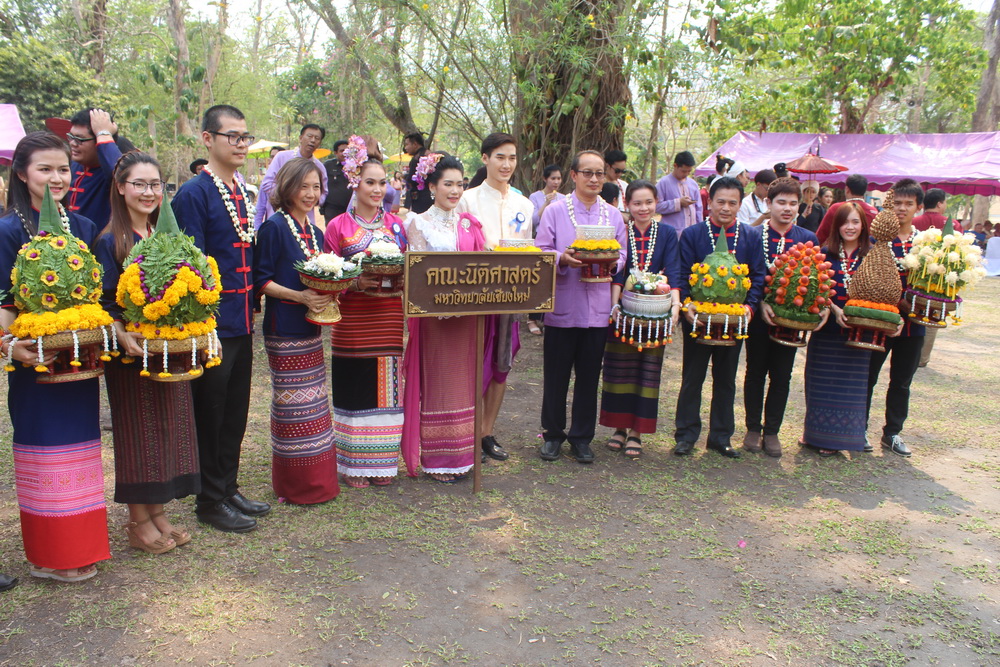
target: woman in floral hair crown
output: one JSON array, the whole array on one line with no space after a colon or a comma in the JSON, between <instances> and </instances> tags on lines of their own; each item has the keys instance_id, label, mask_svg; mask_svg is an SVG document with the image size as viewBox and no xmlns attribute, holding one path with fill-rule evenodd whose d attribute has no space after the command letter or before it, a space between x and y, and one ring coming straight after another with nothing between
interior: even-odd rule
<instances>
[{"instance_id":1,"label":"woman in floral hair crown","mask_svg":"<svg viewBox=\"0 0 1000 667\"><path fill-rule=\"evenodd\" d=\"M402 384L400 370L403 347L403 314L401 297L379 297L365 291L378 289L380 279L363 273L348 290L339 296L341 320L331 327L332 344L331 383L333 392L334 430L339 471L348 487L389 486L398 471L398 459L403 426ZM344 170L355 193L348 211L328 222L323 248L346 259L365 251L374 243L395 245L401 253L406 250L407 242L402 220L385 210L386 172L381 160L370 158L364 138L352 135L344 155Z\"/></svg>"},{"instance_id":2,"label":"woman in floral hair crown","mask_svg":"<svg viewBox=\"0 0 1000 667\"><path fill-rule=\"evenodd\" d=\"M15 363L9 375L8 405L13 431L13 457L24 549L33 576L65 582L79 582L97 575L96 561L110 559L101 457L101 436L99 420L99 379L50 384L37 382L34 367L39 355L33 340L16 340L6 332L18 315L11 276L20 248L38 233L43 198L47 187L57 203L70 191L70 154L64 141L49 132L32 132L20 140L13 154L6 215L0 218L0 292L5 294L0 312L0 353ZM57 224L88 246L98 234L94 222L59 207ZM44 481L55 477L76 480L73 492L68 494ZM51 364L55 354L42 351L44 364Z\"/></svg>"},{"instance_id":3,"label":"woman in floral hair crown","mask_svg":"<svg viewBox=\"0 0 1000 667\"><path fill-rule=\"evenodd\" d=\"M308 214L320 200L323 176L315 163L304 158L295 158L284 164L276 176L270 200L275 213L262 224L257 232L259 240L254 258L254 286L256 294L265 298L263 325L264 340L272 381L272 399L270 417L272 452L272 485L276 496L294 504L313 504L329 501L338 495L336 456L328 399L324 353L319 326L306 320L309 311L321 312L333 298L304 286L294 265L322 253L323 232L308 220Z\"/></svg>"},{"instance_id":4,"label":"woman in floral hair crown","mask_svg":"<svg viewBox=\"0 0 1000 667\"><path fill-rule=\"evenodd\" d=\"M406 377L411 378L406 387L406 420L403 439L403 453L409 475L414 476L418 465L435 481L449 484L463 479L473 466L476 450L474 422L476 394L476 317L470 317L410 319L406 359ZM430 190L434 204L423 214L411 213L407 220L407 231L412 251L480 251L486 247L481 223L468 213L457 213L456 209L463 193L463 167L456 158L429 152L419 162L414 181Z\"/></svg>"},{"instance_id":5,"label":"woman in floral hair crown","mask_svg":"<svg viewBox=\"0 0 1000 667\"><path fill-rule=\"evenodd\" d=\"M115 467L115 502L128 504L129 520L125 527L130 546L150 553L159 554L189 542L192 536L184 529L174 527L164 514L164 504L199 492L201 488L192 391L190 382L156 382L139 375L142 365L123 361L143 357L142 333L125 331L122 308L115 299L123 265L136 243L152 234L163 209L163 180L160 165L151 155L133 150L122 156L115 167L110 195L111 214L109 223L96 242L94 251L104 270L102 304L115 319L118 340L126 355L105 363L105 378L112 418Z\"/></svg>"}]
</instances>

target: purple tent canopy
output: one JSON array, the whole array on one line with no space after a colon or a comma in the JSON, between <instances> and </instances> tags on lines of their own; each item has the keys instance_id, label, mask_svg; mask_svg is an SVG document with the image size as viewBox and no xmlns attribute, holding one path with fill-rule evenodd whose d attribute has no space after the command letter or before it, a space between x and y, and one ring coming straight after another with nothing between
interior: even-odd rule
<instances>
[{"instance_id":1,"label":"purple tent canopy","mask_svg":"<svg viewBox=\"0 0 1000 667\"><path fill-rule=\"evenodd\" d=\"M869 179L869 189L886 190L897 180L908 176L928 187L939 187L952 194L1000 195L1000 132L951 134L881 134L849 135L780 133L765 133L740 131L726 142L696 169L696 176L708 176L715 173L715 155L719 153L743 163L751 174L780 162L789 162L810 152L847 166L847 172L817 176L822 185L842 187L849 175L859 173Z\"/></svg>"},{"instance_id":2,"label":"purple tent canopy","mask_svg":"<svg viewBox=\"0 0 1000 667\"><path fill-rule=\"evenodd\" d=\"M0 104L0 163L8 164L11 162L16 145L25 134L16 106L12 104Z\"/></svg>"}]
</instances>

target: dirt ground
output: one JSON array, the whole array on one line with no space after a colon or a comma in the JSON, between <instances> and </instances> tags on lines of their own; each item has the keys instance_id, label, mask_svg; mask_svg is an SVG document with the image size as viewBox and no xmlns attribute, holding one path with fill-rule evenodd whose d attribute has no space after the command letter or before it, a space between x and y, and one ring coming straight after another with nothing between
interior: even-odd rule
<instances>
[{"instance_id":1,"label":"dirt ground","mask_svg":"<svg viewBox=\"0 0 1000 667\"><path fill-rule=\"evenodd\" d=\"M114 505L111 439L105 432L106 481L114 559L100 565L99 577L78 586L31 580L21 547L11 457L0 456L0 570L20 575L21 586L0 596L0 665L577 665L1000 665L1000 448L997 443L1000 331L1000 280L989 279L966 299L967 324L940 334L930 365L917 373L906 436L916 455L907 460L882 452L823 460L794 446L803 417L801 352L783 433L786 454L779 461L753 454L732 462L700 448L691 459L671 456L672 425L680 367L680 342L669 347L661 393L660 432L645 439L645 456L633 462L595 445L597 463L586 467L568 459L546 464L537 457L541 387L541 339L526 335L496 435L512 454L511 461L486 465L483 495L472 497L470 483L446 486L404 477L388 489L344 489L338 499L315 508L278 505L270 486L267 363L258 341L253 401L241 475L246 494L277 505L254 533L234 537L198 526L190 499L170 505L172 515L193 530L194 542L163 556L149 556L126 547L124 506ZM884 396L877 396L873 413L881 415ZM3 419L3 439L10 443L9 421Z\"/></svg>"}]
</instances>

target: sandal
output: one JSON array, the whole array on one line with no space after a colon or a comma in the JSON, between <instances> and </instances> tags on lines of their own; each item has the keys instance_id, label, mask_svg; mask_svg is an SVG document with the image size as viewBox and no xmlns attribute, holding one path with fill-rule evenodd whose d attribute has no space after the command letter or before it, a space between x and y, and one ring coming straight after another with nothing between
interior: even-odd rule
<instances>
[{"instance_id":1,"label":"sandal","mask_svg":"<svg viewBox=\"0 0 1000 667\"><path fill-rule=\"evenodd\" d=\"M534 335L539 336L543 333L537 322L534 320L529 320L527 326L530 333Z\"/></svg>"},{"instance_id":2,"label":"sandal","mask_svg":"<svg viewBox=\"0 0 1000 667\"><path fill-rule=\"evenodd\" d=\"M623 453L627 457L631 459L638 459L642 453L642 446L641 439L633 436L627 438ZM631 441L637 443L636 445L630 445Z\"/></svg>"},{"instance_id":3,"label":"sandal","mask_svg":"<svg viewBox=\"0 0 1000 667\"><path fill-rule=\"evenodd\" d=\"M393 477L374 477L370 479L372 483L377 486L390 486L393 482Z\"/></svg>"},{"instance_id":4,"label":"sandal","mask_svg":"<svg viewBox=\"0 0 1000 667\"><path fill-rule=\"evenodd\" d=\"M162 535L148 545L144 543L135 531L138 526L152 522L151 517L139 522L132 521L124 526L128 539L129 546L151 554L157 555L165 553L175 548L177 544L171 537Z\"/></svg>"},{"instance_id":5,"label":"sandal","mask_svg":"<svg viewBox=\"0 0 1000 667\"><path fill-rule=\"evenodd\" d=\"M174 527L168 537L173 539L178 547L189 543L192 539L190 534L184 527ZM161 511L160 513L150 514L150 519L154 519L164 515L166 513Z\"/></svg>"},{"instance_id":6,"label":"sandal","mask_svg":"<svg viewBox=\"0 0 1000 667\"><path fill-rule=\"evenodd\" d=\"M96 564L92 564L85 567L59 570L31 565L31 576L44 579L50 579L65 583L73 583L83 581L94 577L97 573Z\"/></svg>"},{"instance_id":7,"label":"sandal","mask_svg":"<svg viewBox=\"0 0 1000 667\"><path fill-rule=\"evenodd\" d=\"M617 452L622 451L625 445L627 433L625 430L617 429L606 443L607 449Z\"/></svg>"},{"instance_id":8,"label":"sandal","mask_svg":"<svg viewBox=\"0 0 1000 667\"><path fill-rule=\"evenodd\" d=\"M444 484L455 484L467 478L469 474L468 473L454 474L451 478L443 479L436 476L437 475L446 475L451 473L427 473L429 478L436 482Z\"/></svg>"},{"instance_id":9,"label":"sandal","mask_svg":"<svg viewBox=\"0 0 1000 667\"><path fill-rule=\"evenodd\" d=\"M351 488L362 489L367 488L371 485L367 477L358 477L344 476L344 483Z\"/></svg>"}]
</instances>

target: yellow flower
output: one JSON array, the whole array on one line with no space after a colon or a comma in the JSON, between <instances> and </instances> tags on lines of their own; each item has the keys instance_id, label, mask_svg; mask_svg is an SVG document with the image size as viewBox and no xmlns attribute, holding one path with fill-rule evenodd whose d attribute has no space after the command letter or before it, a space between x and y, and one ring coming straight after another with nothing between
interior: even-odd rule
<instances>
[{"instance_id":1,"label":"yellow flower","mask_svg":"<svg viewBox=\"0 0 1000 667\"><path fill-rule=\"evenodd\" d=\"M728 286L730 290L732 290L736 289L737 285L737 281L735 277L730 277L727 281L727 286Z\"/></svg>"},{"instance_id":2,"label":"yellow flower","mask_svg":"<svg viewBox=\"0 0 1000 667\"><path fill-rule=\"evenodd\" d=\"M448 73L450 68L446 65L442 68L443 73Z\"/></svg>"},{"instance_id":3,"label":"yellow flower","mask_svg":"<svg viewBox=\"0 0 1000 667\"><path fill-rule=\"evenodd\" d=\"M35 249L31 249L26 252L24 256L29 260L33 261L37 261L41 258L41 254L39 250Z\"/></svg>"},{"instance_id":4,"label":"yellow flower","mask_svg":"<svg viewBox=\"0 0 1000 667\"><path fill-rule=\"evenodd\" d=\"M61 236L56 236L49 240L49 245L55 249L61 249L65 247L67 243L66 237Z\"/></svg>"},{"instance_id":5,"label":"yellow flower","mask_svg":"<svg viewBox=\"0 0 1000 667\"><path fill-rule=\"evenodd\" d=\"M58 306L59 301L55 294L51 293L44 293L42 297L42 302L44 306L49 307L54 307Z\"/></svg>"},{"instance_id":6,"label":"yellow flower","mask_svg":"<svg viewBox=\"0 0 1000 667\"><path fill-rule=\"evenodd\" d=\"M54 271L49 270L42 273L41 278L42 283L47 286L51 286L55 285L59 283L59 278L58 274Z\"/></svg>"},{"instance_id":7,"label":"yellow flower","mask_svg":"<svg viewBox=\"0 0 1000 667\"><path fill-rule=\"evenodd\" d=\"M708 288L712 287L714 281L713 277L709 275L705 275L702 282L705 287Z\"/></svg>"},{"instance_id":8,"label":"yellow flower","mask_svg":"<svg viewBox=\"0 0 1000 667\"><path fill-rule=\"evenodd\" d=\"M721 277L726 277L724 276L728 275L728 271L727 267L723 266L719 266L716 270L717 274Z\"/></svg>"},{"instance_id":9,"label":"yellow flower","mask_svg":"<svg viewBox=\"0 0 1000 667\"><path fill-rule=\"evenodd\" d=\"M702 274L706 274L708 273L710 268L707 264L703 263L699 266L698 271Z\"/></svg>"},{"instance_id":10,"label":"yellow flower","mask_svg":"<svg viewBox=\"0 0 1000 667\"><path fill-rule=\"evenodd\" d=\"M689 276L689 283L692 287L693 286L698 282L698 278L697 275L693 274Z\"/></svg>"},{"instance_id":11,"label":"yellow flower","mask_svg":"<svg viewBox=\"0 0 1000 667\"><path fill-rule=\"evenodd\" d=\"M751 281L747 278L743 278L742 281L742 286L745 290L749 290L751 286Z\"/></svg>"},{"instance_id":12,"label":"yellow flower","mask_svg":"<svg viewBox=\"0 0 1000 667\"><path fill-rule=\"evenodd\" d=\"M77 271L84 268L84 262L83 258L78 255L74 254L67 257L67 263L73 270Z\"/></svg>"},{"instance_id":13,"label":"yellow flower","mask_svg":"<svg viewBox=\"0 0 1000 667\"><path fill-rule=\"evenodd\" d=\"M16 266L12 269L10 277L11 283L12 285L17 283L18 277L18 270Z\"/></svg>"},{"instance_id":14,"label":"yellow flower","mask_svg":"<svg viewBox=\"0 0 1000 667\"><path fill-rule=\"evenodd\" d=\"M74 288L71 294L72 298L78 300L82 300L86 298L88 293L86 287L78 283Z\"/></svg>"},{"instance_id":15,"label":"yellow flower","mask_svg":"<svg viewBox=\"0 0 1000 667\"><path fill-rule=\"evenodd\" d=\"M91 276L94 282L100 282L101 278L101 274L99 269L95 267L96 268L93 268L91 272Z\"/></svg>"}]
</instances>

